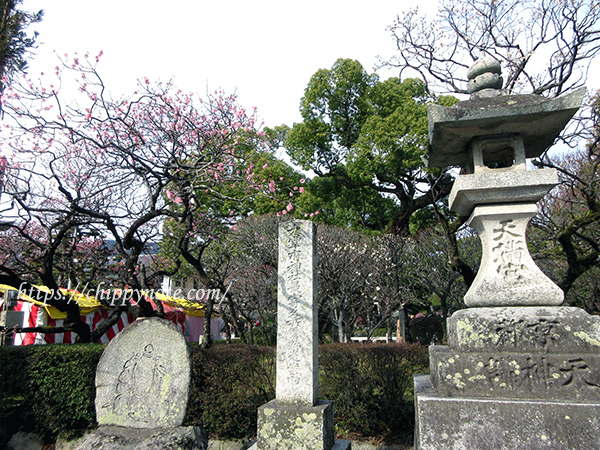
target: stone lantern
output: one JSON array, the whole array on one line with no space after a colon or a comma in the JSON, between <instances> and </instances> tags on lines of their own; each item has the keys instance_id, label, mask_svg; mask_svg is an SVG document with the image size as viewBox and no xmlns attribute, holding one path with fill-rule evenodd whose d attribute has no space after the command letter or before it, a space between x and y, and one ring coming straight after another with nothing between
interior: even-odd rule
<instances>
[{"instance_id":1,"label":"stone lantern","mask_svg":"<svg viewBox=\"0 0 600 450\"><path fill-rule=\"evenodd\" d=\"M556 169L527 170L526 159L540 156L553 142L581 105L585 92L585 87L563 97L549 99L536 95L508 95L495 84L500 77L500 63L489 57L478 60L469 72L471 99L457 104L450 108L429 104L429 129L431 148L428 163L430 167L462 166L467 173L458 176L449 197L449 205L451 210L468 219L467 224L478 232L482 243L482 261L476 278L464 298L466 306L511 306L560 305L563 301L563 291L541 272L530 256L525 239L525 230L529 221L537 212L536 204L558 181Z\"/></svg>"},{"instance_id":2,"label":"stone lantern","mask_svg":"<svg viewBox=\"0 0 600 450\"><path fill-rule=\"evenodd\" d=\"M532 259L526 245L525 232L528 222L537 212L536 202L558 183L555 169L528 170L526 160L541 155L553 142L581 105L585 94L585 87L552 100L535 95L510 95L501 89L502 81L499 62L485 57L475 62L468 75L471 98L448 108L429 104L430 167L462 166L449 197L450 208L465 219L478 233L482 243L482 260L476 277L464 298L468 308L456 312L447 321L448 345L430 347L430 376L415 376L415 407L416 411L415 450L558 449L600 449L600 317L589 315L579 308L558 306L564 301L563 291L541 272Z\"/></svg>"}]
</instances>

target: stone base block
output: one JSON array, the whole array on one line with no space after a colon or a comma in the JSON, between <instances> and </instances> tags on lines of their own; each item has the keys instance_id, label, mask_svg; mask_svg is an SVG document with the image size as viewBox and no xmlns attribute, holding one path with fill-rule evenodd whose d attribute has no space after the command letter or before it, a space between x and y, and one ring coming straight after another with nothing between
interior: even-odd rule
<instances>
[{"instance_id":1,"label":"stone base block","mask_svg":"<svg viewBox=\"0 0 600 450\"><path fill-rule=\"evenodd\" d=\"M6 450L35 450L44 448L44 444L40 436L36 434L27 432L19 431L13 435L7 443Z\"/></svg>"},{"instance_id":2,"label":"stone base block","mask_svg":"<svg viewBox=\"0 0 600 450\"><path fill-rule=\"evenodd\" d=\"M329 401L321 401L315 406L304 406L281 404L274 400L258 408L257 438L257 450L331 450L334 445L334 414L333 403Z\"/></svg>"},{"instance_id":3,"label":"stone base block","mask_svg":"<svg viewBox=\"0 0 600 450\"><path fill-rule=\"evenodd\" d=\"M243 441L225 441L212 439L208 441L208 445L207 450L241 450L256 449L256 441L245 442Z\"/></svg>"},{"instance_id":4,"label":"stone base block","mask_svg":"<svg viewBox=\"0 0 600 450\"><path fill-rule=\"evenodd\" d=\"M75 450L87 450L91 449L104 450L162 450L166 449L179 450L207 450L208 434L198 427L182 427L155 429L139 429L115 426L102 426L95 431L85 436Z\"/></svg>"},{"instance_id":5,"label":"stone base block","mask_svg":"<svg viewBox=\"0 0 600 450\"><path fill-rule=\"evenodd\" d=\"M331 450L351 450L351 441L347 440L335 440ZM250 447L249 446L248 450L257 450L257 443L255 443Z\"/></svg>"},{"instance_id":6,"label":"stone base block","mask_svg":"<svg viewBox=\"0 0 600 450\"><path fill-rule=\"evenodd\" d=\"M588 402L600 402L600 354L583 353L575 354L496 352L459 352L444 346L431 346L430 351L431 382L441 396L445 396L557 400Z\"/></svg>"},{"instance_id":7,"label":"stone base block","mask_svg":"<svg viewBox=\"0 0 600 450\"><path fill-rule=\"evenodd\" d=\"M469 308L455 312L448 320L448 346L458 351L471 352L486 352L561 353L589 353L600 354L600 317L590 315L580 308L570 307L488 307L486 308Z\"/></svg>"},{"instance_id":8,"label":"stone base block","mask_svg":"<svg viewBox=\"0 0 600 450\"><path fill-rule=\"evenodd\" d=\"M447 450L451 449L472 450L554 450L558 449L581 450L600 450L600 403L579 403L560 401L459 398L442 397L436 392L427 376L415 376L415 404L416 414L415 437L415 450Z\"/></svg>"}]
</instances>

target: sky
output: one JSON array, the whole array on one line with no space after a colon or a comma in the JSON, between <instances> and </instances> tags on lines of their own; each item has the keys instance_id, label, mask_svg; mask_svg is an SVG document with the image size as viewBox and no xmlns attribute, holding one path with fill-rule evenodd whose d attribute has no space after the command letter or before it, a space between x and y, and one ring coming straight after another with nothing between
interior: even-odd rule
<instances>
[{"instance_id":1,"label":"sky","mask_svg":"<svg viewBox=\"0 0 600 450\"><path fill-rule=\"evenodd\" d=\"M173 81L176 87L188 92L196 92L202 96L221 87L227 93L237 92L240 104L247 109L257 107L259 116L269 127L300 122L299 103L310 77L320 68L330 68L338 58L357 59L369 73L373 73L378 55L385 59L394 53L394 42L387 28L401 12L418 4L421 11L436 11L436 0L306 0L293 2L278 0L172 0L168 2L149 0L108 0L92 2L77 0L44 1L40 0L24 0L22 8L32 11L44 10L43 21L29 27L39 32L37 53L29 64L29 75L34 78L41 72L51 72L58 62L57 55L91 54L103 53L98 69L114 98L134 92L137 80L146 77L154 81ZM382 79L398 75L397 71L377 71Z\"/></svg>"}]
</instances>

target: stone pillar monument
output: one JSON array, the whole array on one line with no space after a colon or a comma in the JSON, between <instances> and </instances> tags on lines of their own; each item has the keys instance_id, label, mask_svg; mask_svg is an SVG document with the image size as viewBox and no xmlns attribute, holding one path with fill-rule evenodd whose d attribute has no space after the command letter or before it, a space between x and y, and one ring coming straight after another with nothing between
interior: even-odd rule
<instances>
[{"instance_id":1,"label":"stone pillar monument","mask_svg":"<svg viewBox=\"0 0 600 450\"><path fill-rule=\"evenodd\" d=\"M277 354L276 397L279 403L314 406L318 404L318 328L317 273L316 224L306 221L282 222L279 227L278 293L277 330Z\"/></svg>"},{"instance_id":2,"label":"stone pillar monument","mask_svg":"<svg viewBox=\"0 0 600 450\"><path fill-rule=\"evenodd\" d=\"M318 400L318 325L316 224L306 221L290 221L279 224L279 241L277 347L276 388L276 399L260 407L258 412L257 449L262 450L350 450L350 441L335 441L334 431L333 402Z\"/></svg>"},{"instance_id":3,"label":"stone pillar monument","mask_svg":"<svg viewBox=\"0 0 600 450\"><path fill-rule=\"evenodd\" d=\"M592 316L575 307L558 307L563 301L563 292L540 271L530 256L525 239L526 225L537 212L536 203L559 181L555 169L527 170L526 159L539 156L549 147L582 103L585 88L553 100L534 95L507 95L501 88L500 64L491 58L481 58L469 71L471 99L449 108L429 104L429 131L431 144L430 167L461 166L467 171L457 177L449 198L450 208L468 220L468 224L478 232L482 243L482 260L477 276L464 299L469 308L457 312L448 319L448 345L430 347L430 376L415 376L415 397L416 415L415 450L586 449L600 449L600 317Z\"/></svg>"}]
</instances>

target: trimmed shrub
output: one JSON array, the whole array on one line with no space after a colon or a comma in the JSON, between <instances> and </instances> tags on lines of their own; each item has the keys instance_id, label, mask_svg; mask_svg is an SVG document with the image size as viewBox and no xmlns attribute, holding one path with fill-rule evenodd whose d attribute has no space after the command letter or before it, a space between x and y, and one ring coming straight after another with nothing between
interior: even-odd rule
<instances>
[{"instance_id":1,"label":"trimmed shrub","mask_svg":"<svg viewBox=\"0 0 600 450\"><path fill-rule=\"evenodd\" d=\"M67 437L75 430L92 428L96 426L95 407L95 377L96 367L105 346L100 344L90 345L58 345L37 347L31 358L29 373L29 390L33 397L33 410L38 426L36 431L43 435L43 431L48 431L52 437L60 435Z\"/></svg>"},{"instance_id":2,"label":"trimmed shrub","mask_svg":"<svg viewBox=\"0 0 600 450\"><path fill-rule=\"evenodd\" d=\"M320 347L320 398L334 401L336 416L336 429L338 437L357 439L390 440L411 442L414 426L413 387L412 374L429 372L428 351L426 347L414 345L376 344L329 344ZM213 438L226 439L247 439L256 435L257 408L275 397L275 354L273 348L236 345L232 346L216 346L207 350L196 348L192 351L193 370L192 391L186 424L201 426L207 429Z\"/></svg>"},{"instance_id":3,"label":"trimmed shrub","mask_svg":"<svg viewBox=\"0 0 600 450\"><path fill-rule=\"evenodd\" d=\"M320 397L334 401L336 417L336 434L340 437L351 438L411 442L414 430L413 381L412 377L413 373L428 373L429 367L428 352L426 347L411 345L379 344L330 344L320 347Z\"/></svg>"},{"instance_id":4,"label":"trimmed shrub","mask_svg":"<svg viewBox=\"0 0 600 450\"><path fill-rule=\"evenodd\" d=\"M9 438L5 436L8 432L13 433L18 430L35 431L49 443L60 435L67 437L73 436L84 429L92 428L96 425L94 404L95 394L94 380L96 367L104 347L100 344L68 345L54 345L14 347L3 348L0 352L0 422L11 424L0 438L0 445Z\"/></svg>"},{"instance_id":5,"label":"trimmed shrub","mask_svg":"<svg viewBox=\"0 0 600 450\"><path fill-rule=\"evenodd\" d=\"M26 393L26 378L27 368L29 360L28 355L32 354L28 348L22 347L2 347L0 350L0 448L5 448L8 441L13 433L29 425L31 421L31 405Z\"/></svg>"},{"instance_id":6,"label":"trimmed shrub","mask_svg":"<svg viewBox=\"0 0 600 450\"><path fill-rule=\"evenodd\" d=\"M197 347L192 350L192 380L191 395L186 424L200 426L206 429L213 438L228 439L246 439L256 434L257 416L257 408L275 397L275 366L274 349L270 347L258 347L239 344L228 346L215 346L209 349L204 349Z\"/></svg>"}]
</instances>

